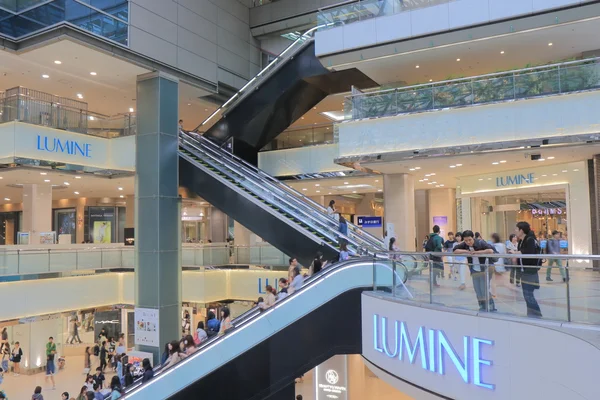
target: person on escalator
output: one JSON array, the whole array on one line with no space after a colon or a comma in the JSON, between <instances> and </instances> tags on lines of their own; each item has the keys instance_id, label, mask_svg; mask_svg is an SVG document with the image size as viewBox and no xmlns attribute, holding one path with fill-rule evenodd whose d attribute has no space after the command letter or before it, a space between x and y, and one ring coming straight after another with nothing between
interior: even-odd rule
<instances>
[{"instance_id":1,"label":"person on escalator","mask_svg":"<svg viewBox=\"0 0 600 400\"><path fill-rule=\"evenodd\" d=\"M206 322L207 330L207 335L209 338L214 336L217 335L220 330L220 323L218 319L216 319L216 317L213 311L209 311L207 315L207 324Z\"/></svg>"},{"instance_id":2,"label":"person on escalator","mask_svg":"<svg viewBox=\"0 0 600 400\"><path fill-rule=\"evenodd\" d=\"M276 300L276 291L271 285L267 285L266 288L266 295L264 301L264 309L265 309L269 308L275 304Z\"/></svg>"},{"instance_id":3,"label":"person on escalator","mask_svg":"<svg viewBox=\"0 0 600 400\"><path fill-rule=\"evenodd\" d=\"M290 295L299 290L302 286L304 281L304 277L300 274L300 269L301 268L297 267L293 270L293 277L289 285L288 290L288 294Z\"/></svg>"},{"instance_id":4,"label":"person on escalator","mask_svg":"<svg viewBox=\"0 0 600 400\"><path fill-rule=\"evenodd\" d=\"M347 222L343 216L341 214L339 217L339 232L345 236L347 237L348 235L348 227Z\"/></svg>"},{"instance_id":5,"label":"person on escalator","mask_svg":"<svg viewBox=\"0 0 600 400\"><path fill-rule=\"evenodd\" d=\"M219 335L223 335L227 332L226 331L232 328L231 320L230 315L230 311L228 307L222 307L221 312L222 316L220 326Z\"/></svg>"},{"instance_id":6,"label":"person on escalator","mask_svg":"<svg viewBox=\"0 0 600 400\"><path fill-rule=\"evenodd\" d=\"M280 290L278 294L277 295L277 300L275 301L280 301L287 297L288 295L288 283L286 279L284 278L280 278L279 281L279 286Z\"/></svg>"},{"instance_id":7,"label":"person on escalator","mask_svg":"<svg viewBox=\"0 0 600 400\"><path fill-rule=\"evenodd\" d=\"M297 266L298 268L298 262L296 258L292 257L289 260L288 277L288 281L291 282L293 278L293 271Z\"/></svg>"},{"instance_id":8,"label":"person on escalator","mask_svg":"<svg viewBox=\"0 0 600 400\"><path fill-rule=\"evenodd\" d=\"M339 261L343 261L348 260L350 256L349 252L347 248L347 245L345 241L342 241L340 244Z\"/></svg>"},{"instance_id":9,"label":"person on escalator","mask_svg":"<svg viewBox=\"0 0 600 400\"><path fill-rule=\"evenodd\" d=\"M329 206L327 208L327 215L337 220L339 219L339 215L336 211L335 206L335 202L336 201L332 200L329 202Z\"/></svg>"},{"instance_id":10,"label":"person on escalator","mask_svg":"<svg viewBox=\"0 0 600 400\"><path fill-rule=\"evenodd\" d=\"M309 275L311 276L318 273L322 270L323 264L322 260L323 258L323 254L319 251L316 255L309 269Z\"/></svg>"}]
</instances>

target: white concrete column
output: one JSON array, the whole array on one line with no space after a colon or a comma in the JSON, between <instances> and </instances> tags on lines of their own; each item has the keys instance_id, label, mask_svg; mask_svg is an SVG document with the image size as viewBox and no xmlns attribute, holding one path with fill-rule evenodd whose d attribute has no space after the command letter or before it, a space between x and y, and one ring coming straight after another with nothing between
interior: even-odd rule
<instances>
[{"instance_id":1,"label":"white concrete column","mask_svg":"<svg viewBox=\"0 0 600 400\"><path fill-rule=\"evenodd\" d=\"M442 237L447 239L448 232L456 232L456 194L455 189L449 188L441 188L437 189L432 189L428 190L429 218L429 225L430 233L433 225L439 225L440 227Z\"/></svg>"},{"instance_id":2,"label":"white concrete column","mask_svg":"<svg viewBox=\"0 0 600 400\"><path fill-rule=\"evenodd\" d=\"M47 184L23 184L23 226L21 231L30 232L30 244L40 244L39 234L43 232L50 232L52 228L52 187L50 183Z\"/></svg>"},{"instance_id":3,"label":"white concrete column","mask_svg":"<svg viewBox=\"0 0 600 400\"><path fill-rule=\"evenodd\" d=\"M384 217L386 226L391 223L393 226L397 245L401 250L408 251L415 251L416 247L415 199L414 178L412 175L404 174L388 174L384 176Z\"/></svg>"},{"instance_id":4,"label":"white concrete column","mask_svg":"<svg viewBox=\"0 0 600 400\"><path fill-rule=\"evenodd\" d=\"M234 242L235 246L251 246L251 231L238 222L234 220Z\"/></svg>"}]
</instances>

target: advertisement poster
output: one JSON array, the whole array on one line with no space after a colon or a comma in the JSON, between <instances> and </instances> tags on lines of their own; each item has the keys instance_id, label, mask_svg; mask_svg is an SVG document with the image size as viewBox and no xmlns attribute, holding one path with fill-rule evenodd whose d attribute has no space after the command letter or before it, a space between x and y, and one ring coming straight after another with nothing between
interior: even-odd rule
<instances>
[{"instance_id":1,"label":"advertisement poster","mask_svg":"<svg viewBox=\"0 0 600 400\"><path fill-rule=\"evenodd\" d=\"M135 308L135 328L134 332L136 345L142 345L160 347L158 330L159 318L159 312L157 309L141 308Z\"/></svg>"},{"instance_id":2,"label":"advertisement poster","mask_svg":"<svg viewBox=\"0 0 600 400\"><path fill-rule=\"evenodd\" d=\"M315 386L316 400L347 400L347 387L348 383L347 374L347 355L336 355L316 367L315 374Z\"/></svg>"},{"instance_id":3,"label":"advertisement poster","mask_svg":"<svg viewBox=\"0 0 600 400\"><path fill-rule=\"evenodd\" d=\"M56 240L56 232L43 232L39 234L40 242L40 244L55 244Z\"/></svg>"},{"instance_id":4,"label":"advertisement poster","mask_svg":"<svg viewBox=\"0 0 600 400\"><path fill-rule=\"evenodd\" d=\"M76 211L71 209L67 210L55 210L55 229L58 233L59 237L62 235L71 235L72 240L71 243L75 243L76 229Z\"/></svg>"},{"instance_id":5,"label":"advertisement poster","mask_svg":"<svg viewBox=\"0 0 600 400\"><path fill-rule=\"evenodd\" d=\"M18 232L18 244L23 245L29 244L30 238L30 232Z\"/></svg>"},{"instance_id":6,"label":"advertisement poster","mask_svg":"<svg viewBox=\"0 0 600 400\"><path fill-rule=\"evenodd\" d=\"M93 230L93 243L111 243L112 222L108 221L94 221Z\"/></svg>"}]
</instances>

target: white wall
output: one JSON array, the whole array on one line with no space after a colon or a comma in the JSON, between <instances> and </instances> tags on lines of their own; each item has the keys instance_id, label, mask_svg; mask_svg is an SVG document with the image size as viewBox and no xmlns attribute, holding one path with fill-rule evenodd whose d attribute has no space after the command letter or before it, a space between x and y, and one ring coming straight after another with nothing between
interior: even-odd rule
<instances>
[{"instance_id":1,"label":"white wall","mask_svg":"<svg viewBox=\"0 0 600 400\"><path fill-rule=\"evenodd\" d=\"M130 0L130 35L129 44L131 49L159 61L215 83L219 81L235 87L241 87L250 78L259 72L260 58L257 42L252 38L249 28L249 9L237 0Z\"/></svg>"},{"instance_id":2,"label":"white wall","mask_svg":"<svg viewBox=\"0 0 600 400\"><path fill-rule=\"evenodd\" d=\"M336 164L333 160L338 157L338 144L328 144L322 145L262 152L258 152L258 167L267 173L273 176L285 176L311 173L324 172L344 171L352 169Z\"/></svg>"},{"instance_id":3,"label":"white wall","mask_svg":"<svg viewBox=\"0 0 600 400\"><path fill-rule=\"evenodd\" d=\"M597 132L597 127L600 122L600 91L587 92L476 106L349 122L339 124L339 157L390 153L395 152L497 142L498 138L506 141L568 136Z\"/></svg>"},{"instance_id":4,"label":"white wall","mask_svg":"<svg viewBox=\"0 0 600 400\"><path fill-rule=\"evenodd\" d=\"M518 319L511 319L500 316L488 317L466 312L455 312L446 309L440 310L433 307L421 307L413 303L403 303L367 294L362 294L362 332L363 356L376 366L415 385L453 399L470 400L510 399L583 400L597 399L600 388L600 382L596 377L596 367L600 354L600 350L592 344L566 332L557 330L561 325L547 322L543 325L533 325ZM422 368L421 352L417 351L414 363L408 362L407 347L403 348L403 360L397 355L391 358L384 352L377 351L376 346L382 349L381 317L387 317L387 350L393 355L396 342L394 336L394 321L404 322L414 346L419 328L424 327L426 343L425 359L428 369L431 365L428 355L433 351L435 362L435 372ZM466 336L469 341L469 354L466 358L469 366L468 383L464 382L450 358L444 353L445 374L439 373L439 355L437 344L433 348L427 338L429 330L442 330L463 363L465 359L463 341ZM475 338L493 341L493 345L481 345L481 359L492 361L492 366L481 364L481 375L483 383L496 385L493 391L474 384L474 346L470 345ZM378 328L375 335L374 316L377 316ZM597 335L598 329L584 333Z\"/></svg>"},{"instance_id":5,"label":"white wall","mask_svg":"<svg viewBox=\"0 0 600 400\"><path fill-rule=\"evenodd\" d=\"M544 10L578 4L586 3L588 1L574 0L456 0L450 2L424 8L392 14L393 10L399 10L398 1L390 1L397 7L388 6L391 15L383 16L322 31L316 33L316 52L318 56L346 51L362 47L367 47L389 42L397 41L413 37L456 29L467 26L483 24L491 22L540 12Z\"/></svg>"}]
</instances>

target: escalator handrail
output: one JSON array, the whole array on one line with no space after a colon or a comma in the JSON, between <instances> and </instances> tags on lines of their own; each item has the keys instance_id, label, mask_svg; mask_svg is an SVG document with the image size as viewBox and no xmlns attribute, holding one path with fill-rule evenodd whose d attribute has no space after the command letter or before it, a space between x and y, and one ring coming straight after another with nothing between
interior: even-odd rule
<instances>
[{"instance_id":1,"label":"escalator handrail","mask_svg":"<svg viewBox=\"0 0 600 400\"><path fill-rule=\"evenodd\" d=\"M227 333L212 338L202 343L197 347L196 351L172 367L168 368L157 367L154 372L159 372L149 382L155 381L161 374L174 369L188 362L193 358L201 356L203 351L209 347L215 345L224 339L227 335L244 326L250 323L262 314L266 314L269 310L280 307L298 294L307 290L318 281L324 279L329 275L342 268L350 267L354 264L368 262L376 263L385 261L370 257L364 257L360 258L355 258L333 264L319 272L306 279L302 287L282 300L276 302L273 306L268 309L261 311L256 306L241 315L246 315L253 313L252 317L247 317L235 325L233 321L240 320L241 316L232 321L232 327ZM125 396L142 386L141 379L137 379L130 387L125 390ZM401 262L395 261L397 265L401 265L404 269L405 277L407 277L407 269Z\"/></svg>"},{"instance_id":2,"label":"escalator handrail","mask_svg":"<svg viewBox=\"0 0 600 400\"><path fill-rule=\"evenodd\" d=\"M355 247L354 253L359 255L362 249L373 252L372 248L368 246L362 246L354 240L336 230L324 225L313 218L303 210L291 204L284 198L275 193L272 193L273 197L277 199L292 210L291 214L297 217L297 213L301 213L304 219L299 219L320 233L338 242L340 238L346 240L349 246ZM198 156L194 151L199 150L196 146L188 144L180 143L180 146L194 155ZM181 155L186 159L201 169L203 166L198 164L195 160L191 159L184 154ZM218 162L218 160L213 156L204 152L204 155ZM260 187L261 183L257 183L253 180L249 180L253 185ZM189 146L195 147L197 148L194 150ZM239 192L243 195L247 195L245 193ZM334 247L328 243L326 244L334 248ZM317 240L321 240L317 235ZM238 191L237 186L234 190ZM308 232L313 236L312 232ZM269 199L263 199L266 201Z\"/></svg>"},{"instance_id":3,"label":"escalator handrail","mask_svg":"<svg viewBox=\"0 0 600 400\"><path fill-rule=\"evenodd\" d=\"M370 234L361 231L360 235L351 230L352 235L344 235L338 232L339 222L329 216L325 213L313 209L307 204L298 199L291 193L281 190L285 185L281 184L276 186L270 185L272 195L293 208L301 212L319 225L323 225L327 228L335 232L354 246L358 248L369 248L378 251L382 250L384 246L377 243L373 243L363 237L363 233L370 236ZM203 137L200 141L186 133L182 133L181 135L186 143L191 142L187 146L191 146L200 151L208 152L211 154L206 154L218 163L222 164L226 169L239 173L240 169L239 166L231 165L229 160L225 157L223 157L223 153L229 153L217 148L213 149L203 146L203 142L211 142ZM255 167L246 169L248 180L259 187L270 183L265 181L261 175L268 176L267 174L257 172ZM245 166L243 163L242 169L243 171ZM227 165L224 164L226 159Z\"/></svg>"},{"instance_id":4,"label":"escalator handrail","mask_svg":"<svg viewBox=\"0 0 600 400\"><path fill-rule=\"evenodd\" d=\"M209 139L200 136L198 139L192 138L202 145L207 145L213 150L222 154L219 155L229 157L242 164L256 174L263 177L276 188L287 192L295 198L299 198L318 210L323 212L323 216L337 225L339 223L332 217L326 214L326 208L312 199L299 192L293 188L285 184L253 165L223 149ZM383 248L383 241L377 238L368 232L361 230L361 235L363 235L370 239L370 245L375 248L378 246ZM347 222L349 230L355 232L361 229L358 226L350 222Z\"/></svg>"},{"instance_id":5,"label":"escalator handrail","mask_svg":"<svg viewBox=\"0 0 600 400\"><path fill-rule=\"evenodd\" d=\"M221 112L229 111L236 107L246 96L246 94L251 92L250 87L260 82L279 69L280 65L284 65L279 61L286 59L284 56L288 54L288 52L299 44L302 45L309 42L314 39L314 34L321 26L316 26L304 33L285 49L272 61L240 89L220 107L192 131L196 132L215 116ZM302 46L298 50L304 47ZM287 57L288 60L291 57Z\"/></svg>"}]
</instances>

